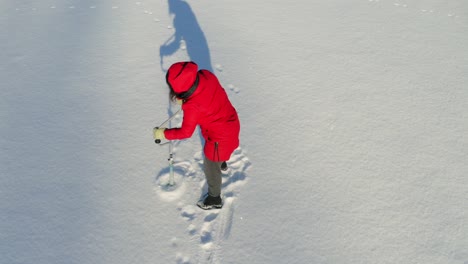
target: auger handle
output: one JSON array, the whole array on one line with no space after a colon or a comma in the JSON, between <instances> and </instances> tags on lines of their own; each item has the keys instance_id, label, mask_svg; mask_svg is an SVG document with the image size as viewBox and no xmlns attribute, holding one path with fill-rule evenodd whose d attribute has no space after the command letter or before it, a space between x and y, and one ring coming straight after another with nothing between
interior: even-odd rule
<instances>
[{"instance_id":1,"label":"auger handle","mask_svg":"<svg viewBox=\"0 0 468 264\"><path fill-rule=\"evenodd\" d=\"M160 139L156 139L155 142L156 144L160 144L161 142L161 140ZM159 129L159 127L156 127L156 129Z\"/></svg>"}]
</instances>

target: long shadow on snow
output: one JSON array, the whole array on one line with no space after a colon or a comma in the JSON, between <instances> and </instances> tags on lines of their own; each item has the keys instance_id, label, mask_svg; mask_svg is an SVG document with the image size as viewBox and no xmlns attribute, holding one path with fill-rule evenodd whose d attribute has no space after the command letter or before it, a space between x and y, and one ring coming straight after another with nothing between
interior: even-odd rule
<instances>
[{"instance_id":1,"label":"long shadow on snow","mask_svg":"<svg viewBox=\"0 0 468 264\"><path fill-rule=\"evenodd\" d=\"M187 53L191 60L197 63L201 69L205 69L213 71L210 53L207 41L203 32L190 6L187 2L180 0L168 0L169 10L169 14L174 14L173 25L175 32L160 48L160 53L161 67L163 63L164 56L169 56L177 52L181 47L181 40L185 41Z\"/></svg>"}]
</instances>

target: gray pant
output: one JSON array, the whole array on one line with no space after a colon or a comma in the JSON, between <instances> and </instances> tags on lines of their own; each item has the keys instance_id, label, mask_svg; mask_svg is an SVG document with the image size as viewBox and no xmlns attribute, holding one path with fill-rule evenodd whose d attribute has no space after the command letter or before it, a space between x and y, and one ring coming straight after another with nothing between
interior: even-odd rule
<instances>
[{"instance_id":1,"label":"gray pant","mask_svg":"<svg viewBox=\"0 0 468 264\"><path fill-rule=\"evenodd\" d=\"M221 192L222 177L221 174L221 166L222 162L216 162L212 161L205 157L204 160L204 171L207 182L208 188L208 194L213 197L220 196Z\"/></svg>"}]
</instances>

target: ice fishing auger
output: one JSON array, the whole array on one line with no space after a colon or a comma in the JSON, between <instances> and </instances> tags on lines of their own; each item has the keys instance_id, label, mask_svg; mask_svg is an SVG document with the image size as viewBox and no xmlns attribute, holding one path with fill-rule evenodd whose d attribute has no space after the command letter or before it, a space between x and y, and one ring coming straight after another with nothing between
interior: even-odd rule
<instances>
[{"instance_id":1,"label":"ice fishing auger","mask_svg":"<svg viewBox=\"0 0 468 264\"><path fill-rule=\"evenodd\" d=\"M169 156L168 160L169 164L169 174L170 176L168 184L169 186L173 186L175 185L174 176L174 171L173 166L174 162L173 155L173 145L172 141L169 141L165 143L161 143L161 140L156 138L155 143L161 145L165 144L169 142L170 143L169 150ZM182 109L179 109L178 111L161 124L160 126L156 127L156 129L163 127L167 124L173 119L180 113Z\"/></svg>"}]
</instances>

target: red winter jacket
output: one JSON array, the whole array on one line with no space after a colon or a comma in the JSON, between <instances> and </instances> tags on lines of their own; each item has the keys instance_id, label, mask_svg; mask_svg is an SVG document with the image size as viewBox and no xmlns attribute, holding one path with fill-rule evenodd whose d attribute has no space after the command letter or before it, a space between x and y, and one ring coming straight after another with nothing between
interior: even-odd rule
<instances>
[{"instance_id":1,"label":"red winter jacket","mask_svg":"<svg viewBox=\"0 0 468 264\"><path fill-rule=\"evenodd\" d=\"M213 161L228 161L232 153L239 145L239 140L240 124L236 110L231 104L225 91L220 84L216 76L208 70L201 70L192 74L198 74L198 85L196 89L182 105L182 109L184 113L182 125L180 128L165 129L165 137L169 140L177 140L191 137L197 125L199 125L203 136L205 140L204 153L207 158ZM171 69L169 69L167 79L168 83L174 91L187 91L187 82L193 83L193 78L189 78L182 73L184 66L180 66L177 72L171 73ZM190 79L190 81L177 82L176 78L185 79Z\"/></svg>"}]
</instances>

